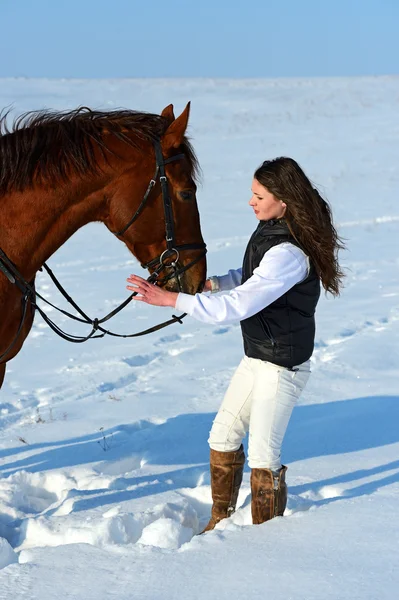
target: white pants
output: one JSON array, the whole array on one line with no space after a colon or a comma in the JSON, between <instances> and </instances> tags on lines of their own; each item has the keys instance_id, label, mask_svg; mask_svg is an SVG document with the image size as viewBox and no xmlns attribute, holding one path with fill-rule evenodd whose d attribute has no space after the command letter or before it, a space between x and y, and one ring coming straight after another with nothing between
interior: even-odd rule
<instances>
[{"instance_id":1,"label":"white pants","mask_svg":"<svg viewBox=\"0 0 399 600\"><path fill-rule=\"evenodd\" d=\"M294 407L308 380L310 373L310 360L290 370L258 359L250 358L245 356L234 374L219 411L213 423L208 442L212 449L222 452L234 451L239 448L245 435L249 430L248 461L250 468L265 468L277 470L282 466L280 460L282 442Z\"/></svg>"}]
</instances>

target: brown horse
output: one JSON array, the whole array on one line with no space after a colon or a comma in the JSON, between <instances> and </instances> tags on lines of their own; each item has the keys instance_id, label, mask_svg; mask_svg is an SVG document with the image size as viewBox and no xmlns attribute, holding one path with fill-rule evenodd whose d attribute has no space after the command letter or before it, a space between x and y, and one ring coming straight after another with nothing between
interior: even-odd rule
<instances>
[{"instance_id":1,"label":"brown horse","mask_svg":"<svg viewBox=\"0 0 399 600\"><path fill-rule=\"evenodd\" d=\"M25 318L21 320L23 291L12 281L13 266L22 279L33 287L36 274L46 260L78 229L90 222L100 221L123 241L136 258L152 272L166 248L178 247L179 252L172 251L174 263L179 259L180 276L168 280L165 287L172 291L178 291L178 287L189 294L201 290L206 276L206 264L196 197L195 177L198 172L198 164L194 151L185 134L189 116L189 103L182 114L175 120L172 104L165 108L161 115L125 110L104 112L81 108L71 112L57 113L48 111L29 113L20 117L9 132L3 117L0 121L0 248L3 252L0 267L0 356L6 353L0 360L0 388L3 382L7 363L18 353L32 326L34 311L28 298ZM165 193L169 201L168 213L172 223L168 222L165 205Z\"/></svg>"}]
</instances>

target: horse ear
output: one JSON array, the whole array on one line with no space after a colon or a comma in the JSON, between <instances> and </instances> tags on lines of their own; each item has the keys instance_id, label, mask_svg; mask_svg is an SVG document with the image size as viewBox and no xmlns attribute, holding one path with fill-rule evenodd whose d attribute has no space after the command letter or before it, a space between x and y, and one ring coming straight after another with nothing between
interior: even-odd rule
<instances>
[{"instance_id":1,"label":"horse ear","mask_svg":"<svg viewBox=\"0 0 399 600\"><path fill-rule=\"evenodd\" d=\"M164 142L163 145L165 150L172 148L178 148L182 144L186 129L188 124L190 109L190 101L184 110L181 115L174 120L169 126L165 133L163 138Z\"/></svg>"},{"instance_id":2,"label":"horse ear","mask_svg":"<svg viewBox=\"0 0 399 600\"><path fill-rule=\"evenodd\" d=\"M161 116L165 118L169 123L170 125L175 119L175 117L173 109L173 104L170 104L162 110Z\"/></svg>"}]
</instances>

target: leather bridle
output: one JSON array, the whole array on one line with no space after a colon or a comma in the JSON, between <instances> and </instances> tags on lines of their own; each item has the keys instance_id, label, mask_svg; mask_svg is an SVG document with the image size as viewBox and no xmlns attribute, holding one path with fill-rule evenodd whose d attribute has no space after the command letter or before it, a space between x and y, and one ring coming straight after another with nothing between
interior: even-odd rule
<instances>
[{"instance_id":1,"label":"leather bridle","mask_svg":"<svg viewBox=\"0 0 399 600\"><path fill-rule=\"evenodd\" d=\"M122 236L136 220L140 215L146 204L152 190L156 184L158 177L160 182L163 202L165 222L165 228L166 250L162 252L160 256L153 259L147 263L142 263L141 266L146 269L154 269L153 276L155 272L157 278L163 269L171 268L174 272L157 281L162 284L175 277L180 288L179 276L203 258L206 253L206 245L203 243L192 243L181 245L176 245L174 222L172 204L169 192L168 182L165 170L165 165L185 158L185 154L180 154L164 159L159 139L153 141L154 146L156 163L156 169L153 177L150 181L142 200L138 208L130 220L121 231L114 233L118 237ZM179 252L186 250L203 250L203 252L185 266L178 268ZM167 264L165 260L171 260Z\"/></svg>"},{"instance_id":2,"label":"leather bridle","mask_svg":"<svg viewBox=\"0 0 399 600\"><path fill-rule=\"evenodd\" d=\"M0 270L11 283L16 285L22 294L22 315L17 332L13 340L6 350L0 357L0 362L10 352L16 343L23 328L29 301L31 305L42 317L52 330L65 340L76 343L81 343L93 338L100 338L106 335L123 338L138 337L154 332L176 322L182 323L186 313L179 316L173 315L169 320L140 332L132 334L118 334L102 327L102 324L109 320L129 304L137 292L133 292L125 301L104 317L100 319L90 319L69 295L45 262L40 270L44 268L60 292L68 302L79 313L79 317L57 307L36 291L34 284L26 281L4 251L0 247ZM205 256L207 250L205 243L176 244L172 204L169 192L168 182L165 170L165 165L184 158L185 154L180 154L164 159L159 139L154 141L156 168L155 173L149 184L141 202L133 216L122 230L113 233L118 237L122 237L143 211L152 190L159 177L164 208L166 249L157 257L145 264L140 265L146 269L154 269L147 281L154 284L163 285L172 278L176 278L180 290L180 276ZM90 325L92 329L87 336L77 336L64 332L59 326L54 323L37 303L37 298L66 316L76 321ZM200 254L187 264L179 267L179 253L186 250L203 250ZM159 279L159 274L170 268L172 272Z\"/></svg>"}]
</instances>

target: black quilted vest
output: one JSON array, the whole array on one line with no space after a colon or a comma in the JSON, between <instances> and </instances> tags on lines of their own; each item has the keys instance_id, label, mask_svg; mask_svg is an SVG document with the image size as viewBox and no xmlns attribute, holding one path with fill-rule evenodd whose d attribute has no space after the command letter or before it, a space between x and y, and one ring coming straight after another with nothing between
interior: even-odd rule
<instances>
[{"instance_id":1,"label":"black quilted vest","mask_svg":"<svg viewBox=\"0 0 399 600\"><path fill-rule=\"evenodd\" d=\"M253 316L241 321L241 325L245 354L249 357L260 359L288 368L301 364L310 358L314 350L315 327L315 310L320 294L320 281L311 263L309 275L302 282L295 285L285 294ZM285 221L269 220L271 221L261 221L249 241L244 257L242 273L242 284L251 277L255 268L258 267L265 253L272 247L287 241L299 247L299 245L291 235Z\"/></svg>"}]
</instances>

